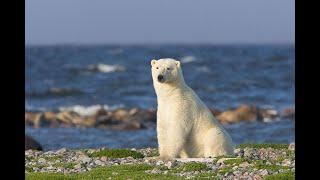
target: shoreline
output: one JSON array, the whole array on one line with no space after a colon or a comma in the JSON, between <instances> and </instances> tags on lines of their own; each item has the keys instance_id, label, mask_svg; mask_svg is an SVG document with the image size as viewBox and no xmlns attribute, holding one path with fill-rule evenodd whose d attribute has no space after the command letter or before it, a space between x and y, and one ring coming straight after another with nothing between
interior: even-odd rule
<instances>
[{"instance_id":1,"label":"shoreline","mask_svg":"<svg viewBox=\"0 0 320 180\"><path fill-rule=\"evenodd\" d=\"M91 127L109 130L134 130L154 128L156 125L156 109L124 108L116 108L112 110L108 110L101 106L91 110L88 112L84 110L66 109L55 111L25 111L25 125L31 127L37 128L46 127L67 127L84 128ZM255 121L268 122L277 121L283 119L295 120L295 108L291 106L280 111L270 108L263 108L253 105L244 104L232 109L222 110L211 108L210 109L213 115L224 125L233 124L241 122L257 122Z\"/></svg>"},{"instance_id":2,"label":"shoreline","mask_svg":"<svg viewBox=\"0 0 320 180\"><path fill-rule=\"evenodd\" d=\"M63 148L56 151L47 151L45 152L33 150L29 150L25 151L25 173L27 179L68 178L80 178L85 179L100 178L109 179L118 178L122 179L131 178L135 179L143 177L147 179L167 178L170 179L197 179L206 178L229 179L249 179L263 179L285 177L290 179L294 179L295 167L295 142L288 144L242 144L237 146L234 151L235 156L226 156L211 158L199 158L177 159L165 161L159 160L154 157L158 156L158 152L156 148L130 149L109 149L105 148L91 149L69 149Z\"/></svg>"}]
</instances>

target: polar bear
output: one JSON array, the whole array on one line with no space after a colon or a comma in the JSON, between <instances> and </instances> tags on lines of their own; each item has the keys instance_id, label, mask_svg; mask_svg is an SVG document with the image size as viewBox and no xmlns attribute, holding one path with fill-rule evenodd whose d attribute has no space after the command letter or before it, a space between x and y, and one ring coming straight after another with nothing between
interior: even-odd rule
<instances>
[{"instance_id":1,"label":"polar bear","mask_svg":"<svg viewBox=\"0 0 320 180\"><path fill-rule=\"evenodd\" d=\"M224 128L216 119L211 112L190 87L187 86L183 77L180 61L168 58L165 59L151 60L151 68L154 88L157 96L157 102L158 106L157 113L157 136L159 148L160 159L168 160L174 158L214 157L224 155L232 155L233 153L234 146L231 138Z\"/></svg>"}]
</instances>

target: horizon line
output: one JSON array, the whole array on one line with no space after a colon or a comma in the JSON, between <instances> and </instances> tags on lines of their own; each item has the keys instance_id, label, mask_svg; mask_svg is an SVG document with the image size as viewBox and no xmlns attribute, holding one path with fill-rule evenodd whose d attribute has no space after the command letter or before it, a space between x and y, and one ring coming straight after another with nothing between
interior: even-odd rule
<instances>
[{"instance_id":1,"label":"horizon line","mask_svg":"<svg viewBox=\"0 0 320 180\"><path fill-rule=\"evenodd\" d=\"M167 42L169 43L25 43L25 46L162 46L166 45L173 46L181 46L200 45L295 45L295 42L254 42L256 43L250 42L243 42L227 43L229 42L223 43L183 43L179 42L173 43Z\"/></svg>"}]
</instances>

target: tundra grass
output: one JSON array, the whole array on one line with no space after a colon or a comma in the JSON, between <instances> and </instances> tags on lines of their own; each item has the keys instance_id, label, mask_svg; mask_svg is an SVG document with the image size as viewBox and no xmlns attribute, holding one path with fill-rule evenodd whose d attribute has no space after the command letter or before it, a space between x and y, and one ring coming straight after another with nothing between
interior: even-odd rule
<instances>
[{"instance_id":1,"label":"tundra grass","mask_svg":"<svg viewBox=\"0 0 320 180\"><path fill-rule=\"evenodd\" d=\"M154 167L149 165L143 164L138 164L134 165L122 165L107 167L101 167L93 169L90 171L82 173L72 174L45 173L38 172L36 173L27 173L26 175L26 179L29 180L69 180L80 179L84 180L99 179L106 179L110 178L115 179L167 179L182 179L182 177L180 177L168 174L169 175L159 174L153 174L147 173L144 171L153 169Z\"/></svg>"},{"instance_id":2,"label":"tundra grass","mask_svg":"<svg viewBox=\"0 0 320 180\"><path fill-rule=\"evenodd\" d=\"M90 154L88 154L90 158L91 157L100 157L104 156L112 158L122 158L131 156L132 157L136 159L138 158L142 158L144 157L143 154L139 153L139 152L126 149L106 149L98 152L94 152Z\"/></svg>"},{"instance_id":3,"label":"tundra grass","mask_svg":"<svg viewBox=\"0 0 320 180\"><path fill-rule=\"evenodd\" d=\"M284 172L286 173L282 173L271 175L265 176L264 179L267 180L294 180L295 178L295 174L292 172Z\"/></svg>"},{"instance_id":4,"label":"tundra grass","mask_svg":"<svg viewBox=\"0 0 320 180\"><path fill-rule=\"evenodd\" d=\"M266 148L281 149L286 149L288 148L288 144L282 144L266 143L259 144L253 143L245 143L238 145L237 148L247 148L245 147L252 148L258 148L256 149L262 148Z\"/></svg>"}]
</instances>

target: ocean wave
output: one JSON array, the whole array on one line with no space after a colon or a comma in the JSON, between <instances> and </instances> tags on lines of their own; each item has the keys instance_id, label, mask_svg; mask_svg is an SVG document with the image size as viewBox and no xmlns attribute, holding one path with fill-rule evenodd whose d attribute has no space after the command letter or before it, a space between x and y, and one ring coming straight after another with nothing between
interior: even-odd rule
<instances>
[{"instance_id":1,"label":"ocean wave","mask_svg":"<svg viewBox=\"0 0 320 180\"><path fill-rule=\"evenodd\" d=\"M109 49L106 51L110 54L114 55L121 54L124 50L120 48L117 48L113 49Z\"/></svg>"},{"instance_id":2,"label":"ocean wave","mask_svg":"<svg viewBox=\"0 0 320 180\"><path fill-rule=\"evenodd\" d=\"M205 66L200 66L202 67L198 67L197 70L201 72L208 73L212 71L207 67Z\"/></svg>"},{"instance_id":3,"label":"ocean wave","mask_svg":"<svg viewBox=\"0 0 320 180\"><path fill-rule=\"evenodd\" d=\"M184 63L190 63L196 61L196 57L192 56L185 56L181 58L181 62Z\"/></svg>"},{"instance_id":4,"label":"ocean wave","mask_svg":"<svg viewBox=\"0 0 320 180\"><path fill-rule=\"evenodd\" d=\"M25 96L30 97L38 98L50 96L68 96L77 94L81 94L85 93L77 89L71 88L59 88L53 87L41 92L34 91L28 92L25 93Z\"/></svg>"},{"instance_id":5,"label":"ocean wave","mask_svg":"<svg viewBox=\"0 0 320 180\"><path fill-rule=\"evenodd\" d=\"M62 107L58 107L59 111L72 111L78 113L79 115L86 116L94 115L98 110L102 109L109 110L113 110L124 106L122 105L112 105L114 106L106 105L95 105L87 106L77 105L73 105L75 106Z\"/></svg>"},{"instance_id":6,"label":"ocean wave","mask_svg":"<svg viewBox=\"0 0 320 180\"><path fill-rule=\"evenodd\" d=\"M99 64L90 65L88 66L88 70L93 71L98 71L103 73L120 72L124 71L127 69L123 66L119 65L113 65L103 64L99 63Z\"/></svg>"}]
</instances>

